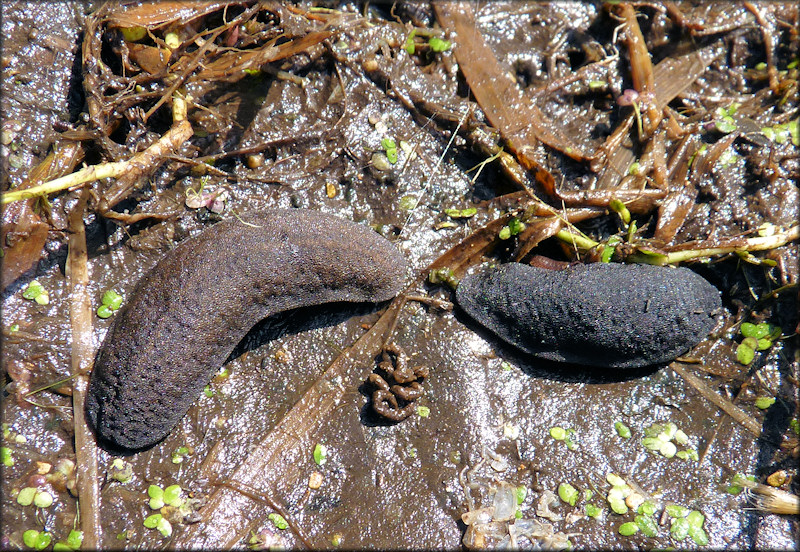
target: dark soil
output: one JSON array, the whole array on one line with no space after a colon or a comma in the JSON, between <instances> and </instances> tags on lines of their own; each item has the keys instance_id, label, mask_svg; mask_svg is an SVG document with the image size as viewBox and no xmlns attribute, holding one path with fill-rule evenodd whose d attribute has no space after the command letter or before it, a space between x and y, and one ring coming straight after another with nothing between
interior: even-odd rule
<instances>
[{"instance_id":1,"label":"dark soil","mask_svg":"<svg viewBox=\"0 0 800 552\"><path fill-rule=\"evenodd\" d=\"M789 234L798 220L798 8L795 3L644 3L634 8L655 75L655 103L666 97L657 129L639 135L631 107L618 103L638 82L620 15L622 8L591 2L470 2L474 23L466 36L441 27L448 14L425 3L278 3L260 8L247 1L176 13L162 2L163 26L139 12L93 3L2 3L2 191L23 189L32 170L53 151L81 150L71 168L126 160L156 143L173 125L173 102L158 103L182 74L193 134L146 168L93 183L85 212L93 351L99 347L112 321L93 314L110 288L128 299L138 279L179 242L218 221L252 210L297 207L324 211L374 228L403 252L415 278L405 293L451 302L452 288L427 282L429 268L447 266L458 278L484 260L529 262L535 254L566 262L598 261L602 247L583 248L556 236L549 205L595 243L620 238L612 262L736 244L737 253L716 251L681 261L720 290L723 306L717 329L679 363L625 371L562 365L526 356L452 311L421 302L298 309L261 322L247 335L169 437L147 451L121 458L97 449L99 501L79 504L71 462L86 462L86 450L76 454L72 394L75 314L70 306L68 214L83 207L81 188L3 205L2 548L22 548L26 530L46 531L58 543L97 513L99 546L104 548L247 547L439 548L494 547L537 522L549 525L511 545L590 548L797 548L798 517L759 511L749 496L728 491L737 472L797 494L798 390L798 239L746 253L754 240ZM398 423L375 414L369 375L379 371L383 341L395 341L408 355L409 366L428 366L412 415ZM483 39L502 74L513 76L515 97L505 97L498 117L474 99L499 83L471 81L458 54ZM615 474L655 507L650 531L622 537L618 529L638 515L611 511L608 474ZM748 364L736 360L744 323L765 322L782 329ZM526 489L515 518L473 523L470 517L511 486ZM671 456L646 449L653 425L671 423L686 434L671 441L682 454ZM181 486L183 509L149 507L149 486ZM703 513L703 527L680 539L670 504ZM31 486L55 498L49 507L19 504L20 491ZM556 498L550 515L541 506L566 482L580 492L576 503ZM689 55L703 62L664 80L659 72ZM609 207L611 197L627 198L635 229ZM133 13L151 34L134 40L120 29L136 27L121 15ZM171 537L143 524L156 512L171 523ZM35 279L50 295L45 305L25 297ZM734 419L703 395L710 393L744 414ZM184 43L162 59L168 31ZM613 148L608 138L627 121L632 124ZM529 122L540 140L522 149ZM328 448L324 463L314 462L316 444ZM632 430L627 440L614 431L617 421ZM241 65L256 50L268 61ZM123 483L113 477L121 466L132 473ZM599 518L585 516L587 504L600 508ZM645 127L649 99L640 97ZM453 41L439 49L429 37Z\"/></svg>"}]
</instances>

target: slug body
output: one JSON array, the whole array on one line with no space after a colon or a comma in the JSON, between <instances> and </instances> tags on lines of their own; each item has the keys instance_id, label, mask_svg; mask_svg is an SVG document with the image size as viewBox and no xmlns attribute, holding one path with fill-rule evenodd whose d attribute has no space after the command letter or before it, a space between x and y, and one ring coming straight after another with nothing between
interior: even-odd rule
<instances>
[{"instance_id":1,"label":"slug body","mask_svg":"<svg viewBox=\"0 0 800 552\"><path fill-rule=\"evenodd\" d=\"M333 302L380 302L394 297L402 288L408 265L398 250L371 229L324 213L296 209L252 213L241 218L224 221L181 243L136 284L123 310L118 313L96 358L86 400L86 412L100 443L107 447L131 450L148 448L168 435L245 334L260 320L284 310Z\"/></svg>"},{"instance_id":2,"label":"slug body","mask_svg":"<svg viewBox=\"0 0 800 552\"><path fill-rule=\"evenodd\" d=\"M456 291L457 304L473 319L505 341L536 357L566 363L617 368L634 368L672 361L704 339L714 326L713 313L721 307L719 291L690 269L602 263L579 265L556 271L515 263L509 263L464 277Z\"/></svg>"}]
</instances>

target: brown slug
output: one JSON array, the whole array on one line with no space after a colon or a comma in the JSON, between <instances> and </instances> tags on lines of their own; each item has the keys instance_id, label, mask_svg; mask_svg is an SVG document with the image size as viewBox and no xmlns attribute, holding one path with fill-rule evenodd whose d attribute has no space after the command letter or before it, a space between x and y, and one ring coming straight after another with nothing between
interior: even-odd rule
<instances>
[{"instance_id":1,"label":"brown slug","mask_svg":"<svg viewBox=\"0 0 800 552\"><path fill-rule=\"evenodd\" d=\"M407 273L407 261L393 245L370 228L324 213L299 209L275 210L223 221L178 245L138 282L110 328L97 355L85 404L86 413L101 445L107 448L133 451L151 447L169 434L246 333L260 320L286 310L332 302L380 302L392 298L402 289Z\"/></svg>"}]
</instances>

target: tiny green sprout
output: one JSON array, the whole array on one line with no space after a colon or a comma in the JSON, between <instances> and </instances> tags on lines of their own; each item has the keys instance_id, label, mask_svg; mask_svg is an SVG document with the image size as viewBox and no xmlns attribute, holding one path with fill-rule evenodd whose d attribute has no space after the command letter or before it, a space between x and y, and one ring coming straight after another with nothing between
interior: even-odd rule
<instances>
[{"instance_id":1,"label":"tiny green sprout","mask_svg":"<svg viewBox=\"0 0 800 552\"><path fill-rule=\"evenodd\" d=\"M514 515L516 519L521 519L523 518L523 514L522 511L518 508L517 508Z\"/></svg>"},{"instance_id":2,"label":"tiny green sprout","mask_svg":"<svg viewBox=\"0 0 800 552\"><path fill-rule=\"evenodd\" d=\"M164 41L169 49L175 49L180 46L182 42L180 38L176 32L168 32L164 37Z\"/></svg>"},{"instance_id":3,"label":"tiny green sprout","mask_svg":"<svg viewBox=\"0 0 800 552\"><path fill-rule=\"evenodd\" d=\"M684 518L676 518L672 520L670 528L670 533L673 539L680 541L684 540L689 534L690 525L688 521Z\"/></svg>"},{"instance_id":4,"label":"tiny green sprout","mask_svg":"<svg viewBox=\"0 0 800 552\"><path fill-rule=\"evenodd\" d=\"M566 437L566 431L564 428L557 426L550 428L549 433L552 438L558 441L563 441Z\"/></svg>"},{"instance_id":5,"label":"tiny green sprout","mask_svg":"<svg viewBox=\"0 0 800 552\"><path fill-rule=\"evenodd\" d=\"M505 361L502 361L500 366L502 370L506 371L510 371L512 370L512 366L509 362Z\"/></svg>"},{"instance_id":6,"label":"tiny green sprout","mask_svg":"<svg viewBox=\"0 0 800 552\"><path fill-rule=\"evenodd\" d=\"M156 485L150 485L147 490L147 493L150 498L149 503L149 507L154 510L157 510L161 508L165 505L164 496L164 490L160 487Z\"/></svg>"},{"instance_id":7,"label":"tiny green sprout","mask_svg":"<svg viewBox=\"0 0 800 552\"><path fill-rule=\"evenodd\" d=\"M17 503L23 506L28 506L32 504L36 494L38 490L34 487L25 487L18 493L17 498Z\"/></svg>"},{"instance_id":8,"label":"tiny green sprout","mask_svg":"<svg viewBox=\"0 0 800 552\"><path fill-rule=\"evenodd\" d=\"M204 387L203 391L204 395L208 398L214 397L215 393L215 392L210 384L208 384Z\"/></svg>"},{"instance_id":9,"label":"tiny green sprout","mask_svg":"<svg viewBox=\"0 0 800 552\"><path fill-rule=\"evenodd\" d=\"M795 434L800 436L800 420L796 419L792 419L789 423L790 428L795 432Z\"/></svg>"},{"instance_id":10,"label":"tiny green sprout","mask_svg":"<svg viewBox=\"0 0 800 552\"><path fill-rule=\"evenodd\" d=\"M730 485L725 489L729 494L736 495L740 494L742 492L743 488L740 481L745 480L755 482L756 480L755 476L751 475L747 476L738 472L732 479Z\"/></svg>"},{"instance_id":11,"label":"tiny green sprout","mask_svg":"<svg viewBox=\"0 0 800 552\"><path fill-rule=\"evenodd\" d=\"M585 489L583 492L583 499L586 501L590 500L593 496L594 492L589 489Z\"/></svg>"},{"instance_id":12,"label":"tiny green sprout","mask_svg":"<svg viewBox=\"0 0 800 552\"><path fill-rule=\"evenodd\" d=\"M642 445L649 450L656 451L660 449L663 441L656 437L644 437L641 441Z\"/></svg>"},{"instance_id":13,"label":"tiny green sprout","mask_svg":"<svg viewBox=\"0 0 800 552\"><path fill-rule=\"evenodd\" d=\"M618 199L612 198L609 204L609 208L620 216L621 219L626 225L630 223L631 219L631 215L630 212L624 203Z\"/></svg>"},{"instance_id":14,"label":"tiny green sprout","mask_svg":"<svg viewBox=\"0 0 800 552\"><path fill-rule=\"evenodd\" d=\"M774 404L776 400L774 397L758 397L755 401L755 406L762 410L766 410Z\"/></svg>"},{"instance_id":15,"label":"tiny green sprout","mask_svg":"<svg viewBox=\"0 0 800 552\"><path fill-rule=\"evenodd\" d=\"M628 170L628 175L637 175L640 173L641 167L639 162L638 161L634 161L630 166Z\"/></svg>"},{"instance_id":16,"label":"tiny green sprout","mask_svg":"<svg viewBox=\"0 0 800 552\"><path fill-rule=\"evenodd\" d=\"M643 534L648 537L656 537L658 533L658 528L656 524L654 519L650 516L640 515L635 515L634 521Z\"/></svg>"},{"instance_id":17,"label":"tiny green sprout","mask_svg":"<svg viewBox=\"0 0 800 552\"><path fill-rule=\"evenodd\" d=\"M569 451L570 450L575 450L577 447L577 443L575 439L577 433L571 428L566 430L566 435L564 441Z\"/></svg>"},{"instance_id":18,"label":"tiny green sprout","mask_svg":"<svg viewBox=\"0 0 800 552\"><path fill-rule=\"evenodd\" d=\"M593 80L588 82L588 86L590 90L598 90L605 89L608 85L606 81L600 80Z\"/></svg>"},{"instance_id":19,"label":"tiny green sprout","mask_svg":"<svg viewBox=\"0 0 800 552\"><path fill-rule=\"evenodd\" d=\"M630 428L620 421L616 421L614 425L615 430L619 436L623 438L623 439L627 439L631 438L631 432Z\"/></svg>"},{"instance_id":20,"label":"tiny green sprout","mask_svg":"<svg viewBox=\"0 0 800 552\"><path fill-rule=\"evenodd\" d=\"M171 456L171 460L173 464L179 464L183 462L186 456L190 454L189 448L185 446L181 446L174 451Z\"/></svg>"},{"instance_id":21,"label":"tiny green sprout","mask_svg":"<svg viewBox=\"0 0 800 552\"><path fill-rule=\"evenodd\" d=\"M51 506L54 502L54 498L51 493L44 491L40 491L36 493L34 498L33 503L36 507L41 508L47 508Z\"/></svg>"},{"instance_id":22,"label":"tiny green sprout","mask_svg":"<svg viewBox=\"0 0 800 552\"><path fill-rule=\"evenodd\" d=\"M460 209L444 209L445 214L452 218L469 218L473 216L477 213L477 208L471 207L470 208Z\"/></svg>"},{"instance_id":23,"label":"tiny green sprout","mask_svg":"<svg viewBox=\"0 0 800 552\"><path fill-rule=\"evenodd\" d=\"M335 547L340 547L343 541L343 535L340 533L335 533L331 538L331 545Z\"/></svg>"},{"instance_id":24,"label":"tiny green sprout","mask_svg":"<svg viewBox=\"0 0 800 552\"><path fill-rule=\"evenodd\" d=\"M746 366L753 362L755 357L755 353L754 349L745 343L742 343L737 346L736 355L737 361L741 364Z\"/></svg>"},{"instance_id":25,"label":"tiny green sprout","mask_svg":"<svg viewBox=\"0 0 800 552\"><path fill-rule=\"evenodd\" d=\"M739 161L740 157L729 147L729 148L723 151L718 160L722 167L726 167L734 164Z\"/></svg>"},{"instance_id":26,"label":"tiny green sprout","mask_svg":"<svg viewBox=\"0 0 800 552\"><path fill-rule=\"evenodd\" d=\"M9 332L12 333L18 332L20 328L19 324L17 323L13 323L9 328Z\"/></svg>"},{"instance_id":27,"label":"tiny green sprout","mask_svg":"<svg viewBox=\"0 0 800 552\"><path fill-rule=\"evenodd\" d=\"M526 225L516 218L512 218L509 222L508 226L510 230L512 235L516 235L520 233L525 229Z\"/></svg>"},{"instance_id":28,"label":"tiny green sprout","mask_svg":"<svg viewBox=\"0 0 800 552\"><path fill-rule=\"evenodd\" d=\"M527 495L527 489L523 484L515 488L515 495L517 504L520 505L523 503Z\"/></svg>"},{"instance_id":29,"label":"tiny green sprout","mask_svg":"<svg viewBox=\"0 0 800 552\"><path fill-rule=\"evenodd\" d=\"M772 341L769 339L763 338L757 340L757 350L761 351L769 349L772 345Z\"/></svg>"},{"instance_id":30,"label":"tiny green sprout","mask_svg":"<svg viewBox=\"0 0 800 552\"><path fill-rule=\"evenodd\" d=\"M586 504L584 508L584 512L587 517L594 518L598 518L601 514L602 508L592 504Z\"/></svg>"},{"instance_id":31,"label":"tiny green sprout","mask_svg":"<svg viewBox=\"0 0 800 552\"><path fill-rule=\"evenodd\" d=\"M273 524L277 529L284 530L289 527L287 522L280 514L276 513L269 513L268 518Z\"/></svg>"},{"instance_id":32,"label":"tiny green sprout","mask_svg":"<svg viewBox=\"0 0 800 552\"><path fill-rule=\"evenodd\" d=\"M758 62L754 67L755 70L760 71L765 71L767 68L767 64L764 62Z\"/></svg>"},{"instance_id":33,"label":"tiny green sprout","mask_svg":"<svg viewBox=\"0 0 800 552\"><path fill-rule=\"evenodd\" d=\"M579 497L579 492L571 484L567 483L561 483L558 488L558 494L562 501L571 505L571 506L575 506Z\"/></svg>"},{"instance_id":34,"label":"tiny green sprout","mask_svg":"<svg viewBox=\"0 0 800 552\"><path fill-rule=\"evenodd\" d=\"M428 418L430 415L430 408L426 406L422 405L421 405L417 407L416 411L419 417L424 418Z\"/></svg>"},{"instance_id":35,"label":"tiny green sprout","mask_svg":"<svg viewBox=\"0 0 800 552\"><path fill-rule=\"evenodd\" d=\"M639 514L651 516L655 514L656 508L655 503L649 500L646 500L640 504L637 510Z\"/></svg>"},{"instance_id":36,"label":"tiny green sprout","mask_svg":"<svg viewBox=\"0 0 800 552\"><path fill-rule=\"evenodd\" d=\"M690 460L699 461L699 456L697 451L693 449L688 449L679 451L675 454L679 459L686 460Z\"/></svg>"},{"instance_id":37,"label":"tiny green sprout","mask_svg":"<svg viewBox=\"0 0 800 552\"><path fill-rule=\"evenodd\" d=\"M673 437L675 442L680 445L686 445L689 439L687 434L683 431L678 428Z\"/></svg>"},{"instance_id":38,"label":"tiny green sprout","mask_svg":"<svg viewBox=\"0 0 800 552\"><path fill-rule=\"evenodd\" d=\"M800 126L798 123L799 119L795 119L786 124L787 125L793 146L800 146Z\"/></svg>"},{"instance_id":39,"label":"tiny green sprout","mask_svg":"<svg viewBox=\"0 0 800 552\"><path fill-rule=\"evenodd\" d=\"M508 226L504 226L500 231L497 236L502 240L506 240L510 238L512 234L510 229Z\"/></svg>"},{"instance_id":40,"label":"tiny green sprout","mask_svg":"<svg viewBox=\"0 0 800 552\"><path fill-rule=\"evenodd\" d=\"M399 208L404 211L410 211L417 207L417 200L416 196L412 195L404 195L400 200L399 204Z\"/></svg>"},{"instance_id":41,"label":"tiny green sprout","mask_svg":"<svg viewBox=\"0 0 800 552\"><path fill-rule=\"evenodd\" d=\"M384 150L385 154L387 158L391 164L396 164L398 160L397 146L394 140L389 138L385 138L381 140L381 146Z\"/></svg>"},{"instance_id":42,"label":"tiny green sprout","mask_svg":"<svg viewBox=\"0 0 800 552\"><path fill-rule=\"evenodd\" d=\"M60 542L56 542L53 546L52 550L54 551L52 552L70 552L75 549L69 547L66 543Z\"/></svg>"},{"instance_id":43,"label":"tiny green sprout","mask_svg":"<svg viewBox=\"0 0 800 552\"><path fill-rule=\"evenodd\" d=\"M0 448L0 461L4 466L9 467L13 466L16 463L12 455L10 448L4 446Z\"/></svg>"},{"instance_id":44,"label":"tiny green sprout","mask_svg":"<svg viewBox=\"0 0 800 552\"><path fill-rule=\"evenodd\" d=\"M458 285L459 281L448 266L439 268L432 269L428 276L429 283L434 284L445 284L454 290Z\"/></svg>"},{"instance_id":45,"label":"tiny green sprout","mask_svg":"<svg viewBox=\"0 0 800 552\"><path fill-rule=\"evenodd\" d=\"M313 450L313 458L315 463L320 466L324 464L327 460L327 448L324 444L317 443Z\"/></svg>"},{"instance_id":46,"label":"tiny green sprout","mask_svg":"<svg viewBox=\"0 0 800 552\"><path fill-rule=\"evenodd\" d=\"M452 47L452 43L450 41L446 40L436 37L431 37L428 42L430 47L432 51L437 53L444 52L448 50Z\"/></svg>"},{"instance_id":47,"label":"tiny green sprout","mask_svg":"<svg viewBox=\"0 0 800 552\"><path fill-rule=\"evenodd\" d=\"M415 52L415 48L414 37L416 33L416 29L413 29L407 38L403 48L409 55L413 55Z\"/></svg>"},{"instance_id":48,"label":"tiny green sprout","mask_svg":"<svg viewBox=\"0 0 800 552\"><path fill-rule=\"evenodd\" d=\"M604 263L609 263L615 251L616 246L623 241L616 235L611 235L608 239L606 243L603 247L601 254L600 261Z\"/></svg>"},{"instance_id":49,"label":"tiny green sprout","mask_svg":"<svg viewBox=\"0 0 800 552\"><path fill-rule=\"evenodd\" d=\"M621 525L618 529L619 534L623 536L630 536L638 532L639 528L637 524L633 522L626 522Z\"/></svg>"}]
</instances>

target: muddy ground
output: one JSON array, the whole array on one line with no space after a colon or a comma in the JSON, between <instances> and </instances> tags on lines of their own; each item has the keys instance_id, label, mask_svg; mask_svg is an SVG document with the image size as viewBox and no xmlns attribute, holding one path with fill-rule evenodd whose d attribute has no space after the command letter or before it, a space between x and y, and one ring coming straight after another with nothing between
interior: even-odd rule
<instances>
[{"instance_id":1,"label":"muddy ground","mask_svg":"<svg viewBox=\"0 0 800 552\"><path fill-rule=\"evenodd\" d=\"M217 3L180 9L166 1L157 9L83 3L3 2L2 11L3 192L12 192L90 165L132 158L180 127L171 92L189 93L189 139L168 143L153 162L89 185L4 205L3 264L2 547L74 549L79 542L105 548L250 547L378 548L543 547L612 548L796 548L798 517L756 509L757 498L730 487L736 473L797 494L798 376L798 8L794 3L643 3L635 8L601 3L397 3ZM312 208L371 226L401 249L411 265L406 293L442 300L290 310L255 326L168 438L149 450L121 457L74 441L91 435L73 409L73 366L88 366L113 319L96 315L109 289L127 298L137 280L177 243L219 220L270 207ZM453 290L426 280L431 268L450 267L458 278L482 260L528 262L535 253L562 261L598 261L612 236L619 239L612 261L678 259L719 289L724 307L714 333L676 363L625 371L560 365L528 357L447 307ZM414 364L430 368L410 417L396 423L374 413L368 376L376 370L385 340L399 344ZM750 359L742 357L743 323L780 327ZM73 285L80 273L80 226L85 227L90 316L83 316ZM178 484L181 494L173 505L150 501L154 493ZM608 205L616 197L628 204L634 226ZM28 176L53 151L59 153L35 183ZM627 506L611 505L614 493L627 495ZM644 446L664 432L657 451ZM559 229L590 242L572 243Z\"/></svg>"}]
</instances>

